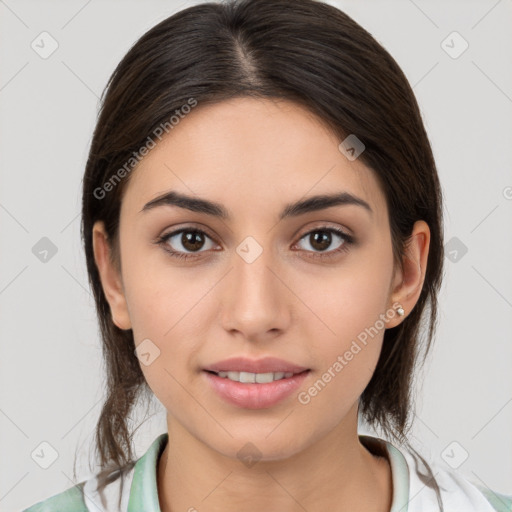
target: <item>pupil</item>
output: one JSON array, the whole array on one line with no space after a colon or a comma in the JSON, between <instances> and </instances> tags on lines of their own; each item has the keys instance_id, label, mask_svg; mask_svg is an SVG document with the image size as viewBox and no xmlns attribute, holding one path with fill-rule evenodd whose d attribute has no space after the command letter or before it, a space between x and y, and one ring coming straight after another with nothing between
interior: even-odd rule
<instances>
[{"instance_id":1,"label":"pupil","mask_svg":"<svg viewBox=\"0 0 512 512\"><path fill-rule=\"evenodd\" d=\"M182 242L183 246L192 251L196 250L201 248L204 241L202 237L201 233L193 231L195 232L184 232L182 235Z\"/></svg>"},{"instance_id":2,"label":"pupil","mask_svg":"<svg viewBox=\"0 0 512 512\"><path fill-rule=\"evenodd\" d=\"M326 232L320 231L318 232L317 232L312 235L313 239L313 243L311 245L317 249L320 250L324 250L329 247L329 246L331 242L331 234Z\"/></svg>"}]
</instances>

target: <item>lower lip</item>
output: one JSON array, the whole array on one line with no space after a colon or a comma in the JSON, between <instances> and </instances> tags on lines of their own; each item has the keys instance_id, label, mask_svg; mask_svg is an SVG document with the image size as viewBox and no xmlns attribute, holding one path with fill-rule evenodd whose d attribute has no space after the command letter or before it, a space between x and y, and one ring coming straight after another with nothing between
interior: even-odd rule
<instances>
[{"instance_id":1,"label":"lower lip","mask_svg":"<svg viewBox=\"0 0 512 512\"><path fill-rule=\"evenodd\" d=\"M203 370L209 383L219 396L228 402L239 407L250 409L260 409L272 407L291 395L295 391L299 388L309 374L309 370L289 377L268 383L242 383L231 380Z\"/></svg>"}]
</instances>

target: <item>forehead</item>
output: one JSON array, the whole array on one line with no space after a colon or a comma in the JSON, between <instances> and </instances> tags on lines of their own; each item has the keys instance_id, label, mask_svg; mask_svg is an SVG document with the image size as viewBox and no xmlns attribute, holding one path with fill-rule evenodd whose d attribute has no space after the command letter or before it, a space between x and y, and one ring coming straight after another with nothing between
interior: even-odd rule
<instances>
[{"instance_id":1,"label":"forehead","mask_svg":"<svg viewBox=\"0 0 512 512\"><path fill-rule=\"evenodd\" d=\"M170 190L209 199L222 204L235 216L252 215L256 212L274 214L272 208L312 195L347 192L368 202L379 217L386 213L385 199L372 170L363 165L360 160L349 161L338 148L340 141L320 119L301 106L290 101L247 98L236 98L211 105L198 105L172 128L140 162L133 171L124 195L122 209L139 210L149 201Z\"/></svg>"}]
</instances>

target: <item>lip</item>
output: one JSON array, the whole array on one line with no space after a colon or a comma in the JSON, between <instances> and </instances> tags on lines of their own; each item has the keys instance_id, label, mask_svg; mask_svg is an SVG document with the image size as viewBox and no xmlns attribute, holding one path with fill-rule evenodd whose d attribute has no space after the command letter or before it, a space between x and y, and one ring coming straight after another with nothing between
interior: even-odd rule
<instances>
[{"instance_id":1,"label":"lip","mask_svg":"<svg viewBox=\"0 0 512 512\"><path fill-rule=\"evenodd\" d=\"M206 367L202 370L212 371L217 373L221 371L241 371L253 373L258 373L281 372L287 373L291 372L297 374L309 369L308 368L274 357L266 357L256 360L250 359L243 357L234 357L221 361L217 362Z\"/></svg>"},{"instance_id":2,"label":"lip","mask_svg":"<svg viewBox=\"0 0 512 512\"><path fill-rule=\"evenodd\" d=\"M213 390L224 400L232 405L248 409L262 409L274 406L288 397L299 388L310 373L310 369L295 374L290 377L267 383L244 383L233 381L227 378L220 377L214 373L211 373L207 370L203 370L202 373Z\"/></svg>"}]
</instances>

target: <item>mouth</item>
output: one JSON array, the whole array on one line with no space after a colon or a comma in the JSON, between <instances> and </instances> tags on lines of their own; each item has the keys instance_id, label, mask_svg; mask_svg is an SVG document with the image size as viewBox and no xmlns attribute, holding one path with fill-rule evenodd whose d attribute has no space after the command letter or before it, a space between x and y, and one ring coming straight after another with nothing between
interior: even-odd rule
<instances>
[{"instance_id":1,"label":"mouth","mask_svg":"<svg viewBox=\"0 0 512 512\"><path fill-rule=\"evenodd\" d=\"M300 372L277 372L255 373L243 371L221 371L217 372L210 370L203 370L211 374L224 379L245 384L265 384L284 379L288 379L293 377L296 375L300 375L311 371L308 369Z\"/></svg>"},{"instance_id":2,"label":"mouth","mask_svg":"<svg viewBox=\"0 0 512 512\"><path fill-rule=\"evenodd\" d=\"M289 398L303 386L311 371L310 369L293 372L275 372L255 373L243 371L217 371L205 369L202 372L208 385L221 399L233 406L244 409L267 409L276 406Z\"/></svg>"}]
</instances>

